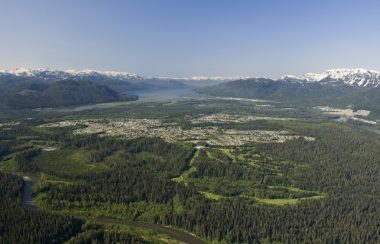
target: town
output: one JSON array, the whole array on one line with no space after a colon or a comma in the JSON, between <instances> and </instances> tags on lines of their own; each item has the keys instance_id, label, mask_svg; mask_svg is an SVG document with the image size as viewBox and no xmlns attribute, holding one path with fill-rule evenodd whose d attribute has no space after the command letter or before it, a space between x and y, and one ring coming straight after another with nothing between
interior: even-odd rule
<instances>
[{"instance_id":1,"label":"town","mask_svg":"<svg viewBox=\"0 0 380 244\"><path fill-rule=\"evenodd\" d=\"M200 116L191 120L193 126L189 129L185 129L175 123L164 123L156 119L125 119L113 120L109 119L93 120L68 120L40 125L40 127L74 127L73 134L99 134L99 136L108 136L121 137L130 139L142 137L158 137L163 139L168 142L188 141L199 145L222 146L239 146L251 143L282 143L288 140L296 139L302 137L308 141L313 141L314 138L295 134L289 131L281 130L247 130L225 129L218 127L217 124L228 123L232 122L239 123L251 120L262 120L266 119L281 120L285 120L289 118L274 118L247 116L243 116L223 114L216 114L214 115ZM215 125L209 126L195 126L204 122L215 123Z\"/></svg>"}]
</instances>

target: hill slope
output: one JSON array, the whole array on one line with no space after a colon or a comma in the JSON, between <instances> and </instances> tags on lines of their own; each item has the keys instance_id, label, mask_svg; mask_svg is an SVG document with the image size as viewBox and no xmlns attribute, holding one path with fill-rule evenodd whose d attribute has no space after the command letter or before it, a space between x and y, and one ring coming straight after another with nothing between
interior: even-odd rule
<instances>
[{"instance_id":1,"label":"hill slope","mask_svg":"<svg viewBox=\"0 0 380 244\"><path fill-rule=\"evenodd\" d=\"M254 79L238 80L224 83L214 86L198 89L197 90L198 92L214 96L235 97L281 101L291 103L300 103L309 105L320 104L339 103L340 99L339 98L347 95L356 92L358 88L344 85L323 85L319 83L306 83L278 80L274 80L262 78L256 78Z\"/></svg>"},{"instance_id":2,"label":"hill slope","mask_svg":"<svg viewBox=\"0 0 380 244\"><path fill-rule=\"evenodd\" d=\"M53 83L36 81L30 81L4 88L0 92L1 97L0 100L1 104L14 109L48 107L54 107L86 104L138 99L132 96L123 95L105 86L95 84L88 81L61 80L63 81L57 81Z\"/></svg>"}]
</instances>

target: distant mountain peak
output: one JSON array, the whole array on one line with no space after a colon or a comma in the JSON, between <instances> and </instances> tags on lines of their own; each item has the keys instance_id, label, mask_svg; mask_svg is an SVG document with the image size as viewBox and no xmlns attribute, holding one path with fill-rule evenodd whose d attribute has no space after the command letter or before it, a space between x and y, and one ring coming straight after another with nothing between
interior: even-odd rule
<instances>
[{"instance_id":1,"label":"distant mountain peak","mask_svg":"<svg viewBox=\"0 0 380 244\"><path fill-rule=\"evenodd\" d=\"M332 82L343 82L343 83L351 86L368 87L378 87L380 84L380 72L361 68L352 69L342 68L340 69L331 69L321 73L307 73L301 76L287 75L280 78L280 80L294 80L310 82L323 82L327 83Z\"/></svg>"},{"instance_id":2,"label":"distant mountain peak","mask_svg":"<svg viewBox=\"0 0 380 244\"><path fill-rule=\"evenodd\" d=\"M85 70L78 70L80 71L72 70L68 70L64 72L71 74L72 75L102 75L107 76L113 78L142 78L142 77L136 74L127 72L111 71L100 71L88 69L83 69Z\"/></svg>"}]
</instances>

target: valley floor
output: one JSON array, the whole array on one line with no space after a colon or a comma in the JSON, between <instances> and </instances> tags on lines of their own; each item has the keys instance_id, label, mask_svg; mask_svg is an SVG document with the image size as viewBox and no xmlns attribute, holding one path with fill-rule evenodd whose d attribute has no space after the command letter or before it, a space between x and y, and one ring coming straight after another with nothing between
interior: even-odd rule
<instances>
[{"instance_id":1,"label":"valley floor","mask_svg":"<svg viewBox=\"0 0 380 244\"><path fill-rule=\"evenodd\" d=\"M378 207L380 192L376 191L379 180L380 136L372 131L379 129L377 124L356 124L349 120L339 121L317 108L291 107L268 101L209 99L207 103L203 100L163 101L122 103L114 106L66 112L42 112L34 118L5 121L0 124L0 174L12 187L0 187L5 197L1 206L4 210L15 204L13 210L29 219L37 218L48 225L51 217L67 223L68 235L62 235L57 227L50 236L40 232L34 236L40 240L64 240L71 244L79 241L134 240L139 243L212 242L306 242L363 241L375 243L379 238L378 230L380 211ZM3 238L15 238L15 230L2 229L0 224L0 232L7 233ZM0 219L14 219L12 211L3 211ZM20 209L21 205L38 209L32 211Z\"/></svg>"}]
</instances>

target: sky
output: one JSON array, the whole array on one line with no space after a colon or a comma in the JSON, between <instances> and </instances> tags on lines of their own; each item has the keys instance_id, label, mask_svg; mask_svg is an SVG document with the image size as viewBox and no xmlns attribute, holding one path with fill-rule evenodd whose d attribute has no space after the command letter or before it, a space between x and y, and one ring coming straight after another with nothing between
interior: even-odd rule
<instances>
[{"instance_id":1,"label":"sky","mask_svg":"<svg viewBox=\"0 0 380 244\"><path fill-rule=\"evenodd\" d=\"M380 71L380 1L374 0L126 0L0 0L0 69L10 69L18 67L63 69L88 69L125 71L147 76L183 77L188 76L262 76L274 78L287 74L299 75L308 72L318 72L334 68L355 68L360 67Z\"/></svg>"}]
</instances>

